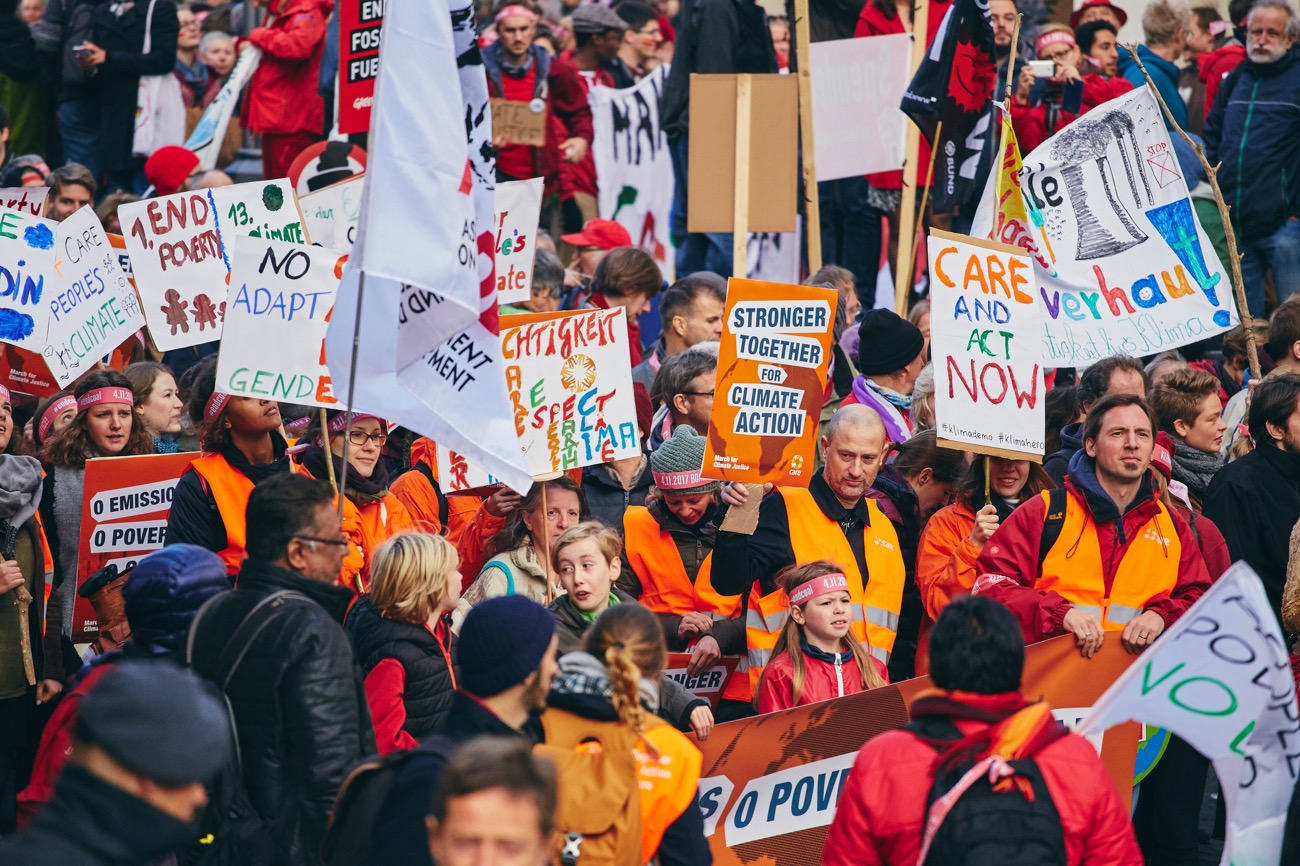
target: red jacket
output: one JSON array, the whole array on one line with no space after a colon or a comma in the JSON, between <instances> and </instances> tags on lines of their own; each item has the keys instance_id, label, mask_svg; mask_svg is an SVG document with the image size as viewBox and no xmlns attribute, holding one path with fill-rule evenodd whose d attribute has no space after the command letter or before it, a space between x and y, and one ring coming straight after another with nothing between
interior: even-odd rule
<instances>
[{"instance_id":1,"label":"red jacket","mask_svg":"<svg viewBox=\"0 0 1300 866\"><path fill-rule=\"evenodd\" d=\"M844 787L823 849L822 866L914 866L920 853L926 802L933 782L933 767L937 754L932 747L908 731L892 730L869 739L858 754ZM1063 827L1067 864L1094 866L1140 866L1143 861L1128 814L1093 745L1075 734L1066 734L1033 755L1059 813ZM986 723L957 719L954 724L967 736L985 727Z\"/></svg>"},{"instance_id":2,"label":"red jacket","mask_svg":"<svg viewBox=\"0 0 1300 866\"><path fill-rule=\"evenodd\" d=\"M1213 106L1218 89L1229 74L1246 59L1246 47L1239 43L1229 43L1214 51L1202 54L1197 57L1199 77L1205 84L1204 114L1207 120Z\"/></svg>"},{"instance_id":3,"label":"red jacket","mask_svg":"<svg viewBox=\"0 0 1300 866\"><path fill-rule=\"evenodd\" d=\"M1020 622L1027 644L1063 634L1062 620L1073 605L1056 592L1035 589L1039 573L1039 556L1046 506L1041 497L1035 497L1015 509L986 543L976 563L977 581L974 593L987 596L1007 606ZM1070 495L1090 509L1102 554L1105 586L1108 592L1120 563L1140 528L1158 512L1158 504L1147 487L1121 518L1097 514L1082 491L1073 467L1065 485ZM1170 513L1181 545L1177 584L1172 593L1155 595L1142 608L1159 613L1168 628L1207 590L1210 580L1200 549L1185 520L1176 513Z\"/></svg>"},{"instance_id":4,"label":"red jacket","mask_svg":"<svg viewBox=\"0 0 1300 866\"><path fill-rule=\"evenodd\" d=\"M573 165L561 159L559 166L561 198L567 200L577 193L582 193L594 196L598 195L598 183L592 150L590 148L582 162ZM585 94L589 94L592 88L597 86L616 87L614 79L606 69L598 67L594 72L589 74L577 69L573 62L573 49L568 49L561 53L560 58L574 67Z\"/></svg>"},{"instance_id":5,"label":"red jacket","mask_svg":"<svg viewBox=\"0 0 1300 866\"><path fill-rule=\"evenodd\" d=\"M1075 120L1079 115L1061 110L1056 128L1049 130L1047 126L1047 106L1041 103L1033 106L1019 105L1014 97L1011 101L1011 114L1013 126L1022 155L1029 153L1062 128ZM1080 114L1085 114L1098 105L1132 90L1133 86L1127 79L1117 76L1109 80L1098 74L1092 73L1083 77L1083 91Z\"/></svg>"},{"instance_id":6,"label":"red jacket","mask_svg":"<svg viewBox=\"0 0 1300 866\"><path fill-rule=\"evenodd\" d=\"M792 659L788 650L775 657L765 670L757 698L758 713L764 714L820 702L864 691L865 686L851 652L841 654L838 676L836 664L821 657L829 654L811 655L804 650L805 679L798 702L793 701ZM870 659L882 678L888 683L887 668L874 657Z\"/></svg>"},{"instance_id":7,"label":"red jacket","mask_svg":"<svg viewBox=\"0 0 1300 866\"><path fill-rule=\"evenodd\" d=\"M276 16L270 25L256 28L249 35L248 40L263 51L263 56L251 79L243 115L246 128L256 133L287 134L305 132L324 134L324 102L319 92L319 74L328 20L335 0L272 0L269 11Z\"/></svg>"}]
</instances>

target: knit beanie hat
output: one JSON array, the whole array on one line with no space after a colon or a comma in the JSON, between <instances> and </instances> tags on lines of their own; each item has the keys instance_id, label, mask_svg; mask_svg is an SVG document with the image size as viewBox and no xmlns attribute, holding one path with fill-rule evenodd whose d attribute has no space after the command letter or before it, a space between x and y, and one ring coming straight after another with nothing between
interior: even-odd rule
<instances>
[{"instance_id":1,"label":"knit beanie hat","mask_svg":"<svg viewBox=\"0 0 1300 866\"><path fill-rule=\"evenodd\" d=\"M1177 449L1175 441L1165 432L1161 431L1157 434L1151 460L1151 468L1161 473L1168 482L1172 477L1172 464L1173 456Z\"/></svg>"},{"instance_id":2,"label":"knit beanie hat","mask_svg":"<svg viewBox=\"0 0 1300 866\"><path fill-rule=\"evenodd\" d=\"M176 193L199 166L200 162L199 157L193 152L182 146L176 145L168 145L158 149L147 160L144 167L145 176L153 186L157 195L164 196Z\"/></svg>"},{"instance_id":3,"label":"knit beanie hat","mask_svg":"<svg viewBox=\"0 0 1300 866\"><path fill-rule=\"evenodd\" d=\"M672 436L650 455L650 462L654 483L663 492L683 495L710 493L720 490L721 482L708 480L701 477L705 451L705 439L690 425L681 425L674 430Z\"/></svg>"},{"instance_id":4,"label":"knit beanie hat","mask_svg":"<svg viewBox=\"0 0 1300 866\"><path fill-rule=\"evenodd\" d=\"M891 310L885 309L872 309L863 315L859 329L858 370L865 375L887 375L903 369L921 354L924 344L924 338L921 330Z\"/></svg>"},{"instance_id":5,"label":"knit beanie hat","mask_svg":"<svg viewBox=\"0 0 1300 866\"><path fill-rule=\"evenodd\" d=\"M551 611L521 594L488 599L473 607L463 622L458 643L459 682L466 692L480 698L490 698L520 684L534 671L538 669L555 633L555 618Z\"/></svg>"}]
</instances>

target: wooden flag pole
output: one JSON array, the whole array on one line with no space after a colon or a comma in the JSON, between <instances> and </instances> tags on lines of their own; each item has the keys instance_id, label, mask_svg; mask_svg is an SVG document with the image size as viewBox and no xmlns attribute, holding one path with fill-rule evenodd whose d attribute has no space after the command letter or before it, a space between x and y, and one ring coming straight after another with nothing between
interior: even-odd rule
<instances>
[{"instance_id":1,"label":"wooden flag pole","mask_svg":"<svg viewBox=\"0 0 1300 866\"><path fill-rule=\"evenodd\" d=\"M329 441L329 434L327 418L327 413L325 407L321 406L319 409L319 418L322 438L327 455L326 463L327 467L328 479L336 494L339 492L339 486L336 479L332 459L332 452ZM347 431L345 429L345 439L347 435Z\"/></svg>"},{"instance_id":2,"label":"wooden flag pole","mask_svg":"<svg viewBox=\"0 0 1300 866\"><path fill-rule=\"evenodd\" d=\"M746 277L749 197L752 89L752 76L748 74L739 74L736 80L736 143L733 206L733 275L742 279Z\"/></svg>"},{"instance_id":3,"label":"wooden flag pole","mask_svg":"<svg viewBox=\"0 0 1300 866\"><path fill-rule=\"evenodd\" d=\"M913 237L916 232L916 185L919 174L919 158L920 132L915 123L908 123L906 150L899 217L898 248L895 277L896 289L896 310L900 316L906 316L908 295L911 287L914 268L913 247ZM911 75L915 75L928 47L927 37L928 29L929 0L915 0L912 33L913 40L910 66Z\"/></svg>"},{"instance_id":4,"label":"wooden flag pole","mask_svg":"<svg viewBox=\"0 0 1300 866\"><path fill-rule=\"evenodd\" d=\"M794 0L796 50L797 54L800 121L800 135L805 202L805 214L804 232L807 243L807 259L810 276L822 268L819 194L816 176L811 85L811 70L809 18L809 0Z\"/></svg>"},{"instance_id":5,"label":"wooden flag pole","mask_svg":"<svg viewBox=\"0 0 1300 866\"><path fill-rule=\"evenodd\" d=\"M543 541L543 550L544 560L542 564L543 571L546 576L546 598L548 606L554 599L554 595L549 534L549 518L546 492L549 481L542 481L541 500L541 518Z\"/></svg>"},{"instance_id":6,"label":"wooden flag pole","mask_svg":"<svg viewBox=\"0 0 1300 866\"><path fill-rule=\"evenodd\" d=\"M358 272L358 291L356 303L354 327L352 341L345 424L345 430L349 429L352 419L355 391L362 309L365 281L365 270ZM341 477L339 481L338 489L342 490L346 488L346 480L348 472L348 461L349 441L345 436ZM344 511L343 496L339 494L338 513L341 520Z\"/></svg>"},{"instance_id":7,"label":"wooden flag pole","mask_svg":"<svg viewBox=\"0 0 1300 866\"><path fill-rule=\"evenodd\" d=\"M923 191L920 208L920 213L924 214L927 206L928 197L933 180L933 172L937 151L932 149L928 167L926 185ZM919 252L919 248L922 235L921 231L915 231L912 247L912 257L914 262ZM936 125L935 140L940 141L944 122L941 121ZM899 315L906 315L903 311Z\"/></svg>"}]
</instances>

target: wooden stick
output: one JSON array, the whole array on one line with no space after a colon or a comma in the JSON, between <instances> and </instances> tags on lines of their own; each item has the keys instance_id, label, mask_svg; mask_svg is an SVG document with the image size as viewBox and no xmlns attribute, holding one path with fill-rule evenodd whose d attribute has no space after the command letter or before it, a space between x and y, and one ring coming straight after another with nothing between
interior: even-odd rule
<instances>
[{"instance_id":1,"label":"wooden stick","mask_svg":"<svg viewBox=\"0 0 1300 866\"><path fill-rule=\"evenodd\" d=\"M1004 101L1009 112L1009 104L1012 97L1012 82L1015 75L1015 65L1020 28L1023 15L1017 13L1010 49L1006 80ZM1002 141L1003 149L1006 141Z\"/></svg>"},{"instance_id":2,"label":"wooden stick","mask_svg":"<svg viewBox=\"0 0 1300 866\"><path fill-rule=\"evenodd\" d=\"M985 455L984 468L984 490L985 496L984 501L986 505L989 504L991 496L991 463L992 457Z\"/></svg>"},{"instance_id":3,"label":"wooden stick","mask_svg":"<svg viewBox=\"0 0 1300 866\"><path fill-rule=\"evenodd\" d=\"M911 288L915 261L911 254L913 247L912 238L916 231L915 219L916 186L919 170L920 131L915 123L908 123L906 153L903 173L902 194L899 215L898 258L895 263L896 311L900 316L907 316L907 298ZM927 47L929 0L915 0L913 19L910 71L913 76L924 57Z\"/></svg>"},{"instance_id":4,"label":"wooden stick","mask_svg":"<svg viewBox=\"0 0 1300 866\"><path fill-rule=\"evenodd\" d=\"M332 459L332 450L330 446L328 425L326 409L323 406L319 408L319 416L321 429L321 433L327 455L326 462L327 466L328 480L337 495L339 492L339 486L336 479ZM345 429L345 439L347 435L347 431Z\"/></svg>"},{"instance_id":5,"label":"wooden stick","mask_svg":"<svg viewBox=\"0 0 1300 866\"><path fill-rule=\"evenodd\" d=\"M543 481L541 495L542 524L544 561L543 562L543 571L546 577L546 597L548 606L554 599L553 582L551 567L549 533L549 519L546 490L548 482Z\"/></svg>"},{"instance_id":6,"label":"wooden stick","mask_svg":"<svg viewBox=\"0 0 1300 866\"><path fill-rule=\"evenodd\" d=\"M752 84L752 75L740 73L737 77L736 92L736 145L733 206L733 275L742 279L747 276L748 207L749 203Z\"/></svg>"},{"instance_id":7,"label":"wooden stick","mask_svg":"<svg viewBox=\"0 0 1300 866\"><path fill-rule=\"evenodd\" d=\"M923 220L924 218L928 201L928 197L933 180L933 171L937 153L937 148L932 148L930 161L927 174L927 182L922 194L922 198L919 212ZM919 248L922 235L922 231L915 231L912 252L912 259L914 263L919 253ZM936 127L935 141L940 141L943 124L941 120ZM899 315L906 316L906 312L900 312Z\"/></svg>"},{"instance_id":8,"label":"wooden stick","mask_svg":"<svg viewBox=\"0 0 1300 866\"><path fill-rule=\"evenodd\" d=\"M1241 270L1241 254L1238 250L1235 234L1230 217L1230 209L1223 197L1217 178L1217 166L1210 165L1201 145L1192 139L1174 118L1133 45L1129 44L1124 46L1137 63L1169 123L1193 149L1201 163L1214 193L1215 199L1224 227L1229 253L1234 299L1241 323L1245 331L1249 364L1253 378L1259 379L1262 375L1259 361L1253 322L1245 297L1244 281Z\"/></svg>"},{"instance_id":9,"label":"wooden stick","mask_svg":"<svg viewBox=\"0 0 1300 866\"><path fill-rule=\"evenodd\" d=\"M794 0L796 50L799 94L802 165L805 199L805 224L804 231L807 242L807 261L810 275L821 269L822 262L819 195L815 167L814 130L811 85L811 68L808 0Z\"/></svg>"}]
</instances>

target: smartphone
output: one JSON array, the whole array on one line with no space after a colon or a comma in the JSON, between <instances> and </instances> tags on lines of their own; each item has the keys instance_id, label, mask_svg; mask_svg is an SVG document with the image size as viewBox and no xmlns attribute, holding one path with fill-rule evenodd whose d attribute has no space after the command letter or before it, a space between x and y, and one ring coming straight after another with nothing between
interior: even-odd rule
<instances>
[{"instance_id":1,"label":"smartphone","mask_svg":"<svg viewBox=\"0 0 1300 866\"><path fill-rule=\"evenodd\" d=\"M1032 60L1027 62L1035 78L1051 78L1055 73L1055 63L1050 60Z\"/></svg>"}]
</instances>

